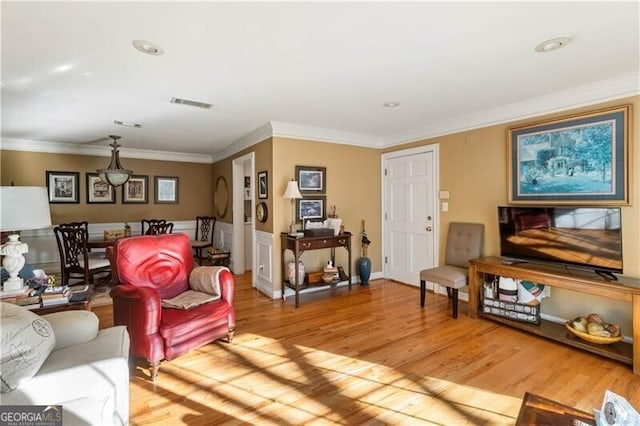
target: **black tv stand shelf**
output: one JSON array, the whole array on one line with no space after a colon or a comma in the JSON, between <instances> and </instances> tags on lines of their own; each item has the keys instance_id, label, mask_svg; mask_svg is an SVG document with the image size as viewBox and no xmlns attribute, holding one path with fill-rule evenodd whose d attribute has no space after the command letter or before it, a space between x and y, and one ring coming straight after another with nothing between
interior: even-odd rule
<instances>
[{"instance_id":1,"label":"black tv stand shelf","mask_svg":"<svg viewBox=\"0 0 640 426\"><path fill-rule=\"evenodd\" d=\"M471 260L469 264L469 316L474 319L480 317L485 318L540 336L631 365L634 373L640 376L640 279L622 277L617 281L606 279L593 272L578 270L570 270L555 265L528 263L507 265L498 257L484 257ZM538 325L523 323L481 312L479 304L484 276L486 274L497 275L526 280L583 293L632 303L633 329L631 333L635 344L621 342L608 345L593 344L579 339L567 330L563 325L544 320Z\"/></svg>"}]
</instances>

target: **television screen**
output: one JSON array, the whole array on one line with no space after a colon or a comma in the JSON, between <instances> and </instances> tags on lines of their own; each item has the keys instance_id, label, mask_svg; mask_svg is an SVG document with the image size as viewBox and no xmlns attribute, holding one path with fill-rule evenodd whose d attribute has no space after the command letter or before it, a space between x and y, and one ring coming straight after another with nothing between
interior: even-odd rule
<instances>
[{"instance_id":1,"label":"television screen","mask_svg":"<svg viewBox=\"0 0 640 426\"><path fill-rule=\"evenodd\" d=\"M621 221L621 209L614 207L531 207L499 206L498 210L501 256L510 258L554 263L592 269L599 273L622 273L623 269Z\"/></svg>"}]
</instances>

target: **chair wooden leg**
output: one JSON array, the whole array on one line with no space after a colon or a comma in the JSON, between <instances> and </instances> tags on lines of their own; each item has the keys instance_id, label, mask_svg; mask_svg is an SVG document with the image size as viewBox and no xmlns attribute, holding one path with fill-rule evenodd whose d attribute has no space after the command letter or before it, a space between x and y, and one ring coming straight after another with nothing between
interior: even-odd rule
<instances>
[{"instance_id":1,"label":"chair wooden leg","mask_svg":"<svg viewBox=\"0 0 640 426\"><path fill-rule=\"evenodd\" d=\"M159 368L160 364L160 360L156 362L149 362L149 367L150 379L155 382L157 378Z\"/></svg>"},{"instance_id":2,"label":"chair wooden leg","mask_svg":"<svg viewBox=\"0 0 640 426\"><path fill-rule=\"evenodd\" d=\"M424 280L420 280L420 303L421 307L424 307L426 294L426 283Z\"/></svg>"},{"instance_id":3,"label":"chair wooden leg","mask_svg":"<svg viewBox=\"0 0 640 426\"><path fill-rule=\"evenodd\" d=\"M451 289L447 286L448 291L449 289L451 290L452 296L452 315L454 319L456 319L458 315L458 289L454 288L455 289Z\"/></svg>"}]
</instances>

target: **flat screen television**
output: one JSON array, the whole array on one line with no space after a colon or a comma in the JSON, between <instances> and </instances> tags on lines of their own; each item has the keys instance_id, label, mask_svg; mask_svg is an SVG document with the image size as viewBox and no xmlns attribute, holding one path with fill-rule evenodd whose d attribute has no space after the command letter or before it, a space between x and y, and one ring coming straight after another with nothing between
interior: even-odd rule
<instances>
[{"instance_id":1,"label":"flat screen television","mask_svg":"<svg viewBox=\"0 0 640 426\"><path fill-rule=\"evenodd\" d=\"M615 279L614 273L623 273L621 214L620 207L542 207L498 206L498 212L501 256L508 259L556 263L563 265L591 269L597 273Z\"/></svg>"}]
</instances>

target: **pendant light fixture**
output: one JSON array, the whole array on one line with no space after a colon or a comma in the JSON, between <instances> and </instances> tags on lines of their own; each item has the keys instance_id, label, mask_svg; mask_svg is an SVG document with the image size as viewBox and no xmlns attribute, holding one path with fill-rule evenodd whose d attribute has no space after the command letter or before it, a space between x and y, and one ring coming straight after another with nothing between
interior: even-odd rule
<instances>
[{"instance_id":1,"label":"pendant light fixture","mask_svg":"<svg viewBox=\"0 0 640 426\"><path fill-rule=\"evenodd\" d=\"M107 169L98 169L97 172L99 175L101 180L115 187L122 185L128 181L133 173L133 171L124 169L120 164L118 147L122 146L117 143L117 140L122 137L115 135L108 135L114 141L108 146L112 146L111 160Z\"/></svg>"}]
</instances>

